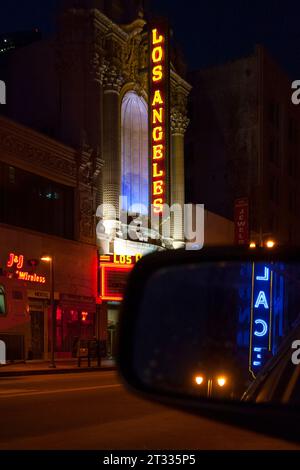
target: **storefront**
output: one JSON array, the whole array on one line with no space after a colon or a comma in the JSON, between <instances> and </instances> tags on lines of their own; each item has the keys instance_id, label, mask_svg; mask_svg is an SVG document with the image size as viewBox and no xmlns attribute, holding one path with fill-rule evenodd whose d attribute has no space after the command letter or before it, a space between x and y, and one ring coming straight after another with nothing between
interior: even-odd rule
<instances>
[{"instance_id":1,"label":"storefront","mask_svg":"<svg viewBox=\"0 0 300 470\"><path fill-rule=\"evenodd\" d=\"M14 279L9 279L3 269L0 275L0 340L4 341L6 348L6 356L7 360L16 360L21 361L26 359L31 342L30 321L26 288L21 284L24 284Z\"/></svg>"},{"instance_id":2,"label":"storefront","mask_svg":"<svg viewBox=\"0 0 300 470\"><path fill-rule=\"evenodd\" d=\"M1 247L8 246L0 252L0 337L8 346L7 360L37 360L48 359L51 348L52 331L51 310L51 297L50 293L52 288L49 263L43 255L47 252L53 254L54 264L54 277L53 281L54 299L54 308L56 324L56 357L61 358L70 358L74 352L74 344L78 338L86 339L98 337L96 305L96 276L97 250L91 246L50 237L21 230L13 230L4 227L0 234L0 243L2 235L4 242ZM45 246L49 247L46 252Z\"/></svg>"},{"instance_id":3,"label":"storefront","mask_svg":"<svg viewBox=\"0 0 300 470\"><path fill-rule=\"evenodd\" d=\"M141 258L142 254L130 255L115 255L100 255L98 267L98 297L100 304L100 315L105 319L103 327L102 335L107 342L107 355L112 358L115 357L116 351L118 325L119 321L119 312L129 274L135 265Z\"/></svg>"},{"instance_id":4,"label":"storefront","mask_svg":"<svg viewBox=\"0 0 300 470\"><path fill-rule=\"evenodd\" d=\"M96 336L96 303L94 297L86 297L73 294L61 294L60 299L56 308L56 349L58 357L70 357L76 355L76 345L78 339L90 339Z\"/></svg>"},{"instance_id":5,"label":"storefront","mask_svg":"<svg viewBox=\"0 0 300 470\"><path fill-rule=\"evenodd\" d=\"M45 322L50 297L50 293L44 290L48 282L48 275L45 271L43 266L39 266L37 261L26 257L23 253L10 251L5 257L4 269L2 267L1 285L3 301L3 305L2 312L0 316L0 335L6 343L8 351L7 356L8 360L43 359L47 350L45 347L47 335L47 330Z\"/></svg>"}]
</instances>

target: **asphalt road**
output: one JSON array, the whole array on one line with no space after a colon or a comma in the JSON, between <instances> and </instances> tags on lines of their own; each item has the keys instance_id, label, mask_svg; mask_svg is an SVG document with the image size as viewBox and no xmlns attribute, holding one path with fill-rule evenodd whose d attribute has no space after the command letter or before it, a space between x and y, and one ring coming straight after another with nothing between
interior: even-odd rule
<instances>
[{"instance_id":1,"label":"asphalt road","mask_svg":"<svg viewBox=\"0 0 300 470\"><path fill-rule=\"evenodd\" d=\"M219 424L144 401L128 393L120 383L115 372L92 372L88 373L30 377L0 378L0 449L81 449L111 450L184 449L212 450L235 449L300 449L300 447L283 441L262 436L225 425Z\"/></svg>"}]
</instances>

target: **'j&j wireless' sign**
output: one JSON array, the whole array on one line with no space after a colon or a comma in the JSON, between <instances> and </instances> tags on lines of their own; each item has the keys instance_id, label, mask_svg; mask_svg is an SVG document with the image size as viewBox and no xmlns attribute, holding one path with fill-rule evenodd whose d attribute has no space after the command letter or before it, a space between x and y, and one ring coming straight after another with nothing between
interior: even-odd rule
<instances>
[{"instance_id":1,"label":"'j&j wireless' sign","mask_svg":"<svg viewBox=\"0 0 300 470\"><path fill-rule=\"evenodd\" d=\"M253 375L255 376L259 370L264 365L270 354L272 346L272 285L273 273L271 270L269 265L262 263L255 263L253 266L251 314L250 335L249 368Z\"/></svg>"}]
</instances>

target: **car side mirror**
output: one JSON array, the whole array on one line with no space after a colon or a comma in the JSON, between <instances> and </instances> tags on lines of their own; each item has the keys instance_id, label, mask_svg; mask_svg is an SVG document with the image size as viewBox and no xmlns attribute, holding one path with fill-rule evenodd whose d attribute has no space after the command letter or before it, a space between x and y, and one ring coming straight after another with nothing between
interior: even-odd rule
<instances>
[{"instance_id":1,"label":"car side mirror","mask_svg":"<svg viewBox=\"0 0 300 470\"><path fill-rule=\"evenodd\" d=\"M130 276L121 314L118 363L120 372L124 380L131 389L147 398L209 417L292 440L299 439L297 424L299 417L300 391L300 369L294 360L296 351L291 348L300 334L300 262L298 253L275 248L271 249L259 248L252 250L248 248L207 248L197 252L184 251L157 253L145 257L138 263ZM279 419L287 426L274 424Z\"/></svg>"}]
</instances>

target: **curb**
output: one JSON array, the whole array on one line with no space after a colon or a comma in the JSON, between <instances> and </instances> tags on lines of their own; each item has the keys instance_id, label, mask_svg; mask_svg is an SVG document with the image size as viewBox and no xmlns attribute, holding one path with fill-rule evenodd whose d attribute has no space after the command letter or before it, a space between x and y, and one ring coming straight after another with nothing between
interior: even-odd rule
<instances>
[{"instance_id":1,"label":"curb","mask_svg":"<svg viewBox=\"0 0 300 470\"><path fill-rule=\"evenodd\" d=\"M0 371L0 377L16 377L45 375L64 374L88 372L100 372L113 371L117 370L117 366L109 366L107 367L92 367L88 368L86 367L70 369L71 368L51 369L44 369L28 371L27 370L23 371Z\"/></svg>"}]
</instances>

